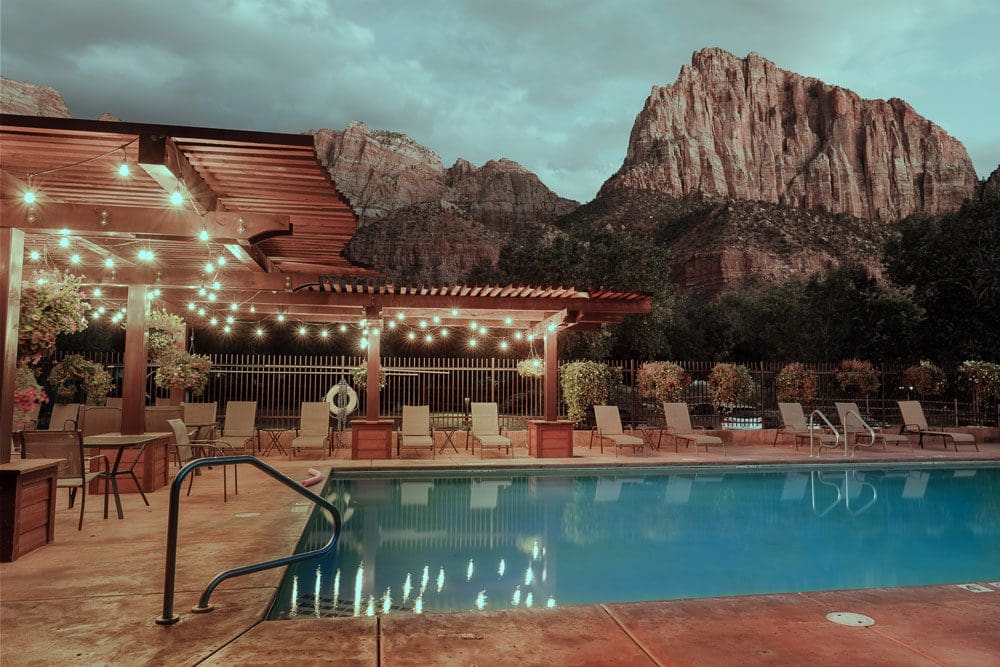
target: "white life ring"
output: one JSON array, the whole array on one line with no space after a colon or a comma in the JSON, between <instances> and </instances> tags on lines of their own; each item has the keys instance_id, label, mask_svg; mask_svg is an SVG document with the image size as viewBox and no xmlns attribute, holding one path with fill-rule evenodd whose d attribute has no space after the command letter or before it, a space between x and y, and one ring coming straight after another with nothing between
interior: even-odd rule
<instances>
[{"instance_id":1,"label":"white life ring","mask_svg":"<svg viewBox=\"0 0 1000 667\"><path fill-rule=\"evenodd\" d=\"M355 391L348 385L339 383L332 386L326 394L325 399L329 406L330 413L335 417L341 415L341 408L338 407L335 402L336 397L342 390L346 390L348 398L348 402L343 410L343 414L347 415L351 413L357 408L358 402L358 397Z\"/></svg>"}]
</instances>

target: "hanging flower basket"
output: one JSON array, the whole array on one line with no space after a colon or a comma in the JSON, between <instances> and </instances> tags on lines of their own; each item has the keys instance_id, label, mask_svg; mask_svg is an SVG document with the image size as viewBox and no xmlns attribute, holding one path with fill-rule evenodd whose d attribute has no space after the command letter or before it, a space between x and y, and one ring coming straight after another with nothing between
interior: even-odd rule
<instances>
[{"instance_id":1,"label":"hanging flower basket","mask_svg":"<svg viewBox=\"0 0 1000 667\"><path fill-rule=\"evenodd\" d=\"M71 274L51 269L44 269L35 272L24 284L21 295L20 316L18 334L18 357L30 363L35 363L54 352L57 335L65 333L74 333L86 328L87 321L84 315L89 306L83 295L81 280Z\"/></svg>"},{"instance_id":2,"label":"hanging flower basket","mask_svg":"<svg viewBox=\"0 0 1000 667\"><path fill-rule=\"evenodd\" d=\"M81 390L86 394L86 404L91 405L104 405L113 384L112 375L99 364L87 360L77 353L66 356L51 369L48 380L60 402L72 402Z\"/></svg>"},{"instance_id":3,"label":"hanging flower basket","mask_svg":"<svg viewBox=\"0 0 1000 667\"><path fill-rule=\"evenodd\" d=\"M517 365L517 372L520 377L535 379L543 377L545 369L543 361L537 357L532 357L520 361Z\"/></svg>"},{"instance_id":4,"label":"hanging flower basket","mask_svg":"<svg viewBox=\"0 0 1000 667\"><path fill-rule=\"evenodd\" d=\"M151 311L147 319L148 334L147 345L148 360L152 363L159 363L161 358L172 351L181 348L177 341L183 336L185 329L185 324L182 318L162 310Z\"/></svg>"},{"instance_id":5,"label":"hanging flower basket","mask_svg":"<svg viewBox=\"0 0 1000 667\"><path fill-rule=\"evenodd\" d=\"M193 396L202 396L208 382L212 364L210 357L192 354L182 350L175 348L173 352L168 352L161 357L154 379L156 386L161 388L189 390Z\"/></svg>"},{"instance_id":6,"label":"hanging flower basket","mask_svg":"<svg viewBox=\"0 0 1000 667\"><path fill-rule=\"evenodd\" d=\"M867 396L880 388L879 375L870 362L856 359L846 359L841 362L840 369L835 375L837 381L843 391L850 394L856 392Z\"/></svg>"},{"instance_id":7,"label":"hanging flower basket","mask_svg":"<svg viewBox=\"0 0 1000 667\"><path fill-rule=\"evenodd\" d=\"M692 382L691 376L680 365L667 362L648 362L641 365L637 374L637 386L642 396L653 399L660 403L679 401L683 395L684 391Z\"/></svg>"},{"instance_id":8,"label":"hanging flower basket","mask_svg":"<svg viewBox=\"0 0 1000 667\"><path fill-rule=\"evenodd\" d=\"M365 362L353 370L351 375L353 384L359 389L363 390L367 388L368 372L367 362ZM379 375L379 387L383 389L386 385L386 374L384 370L380 368Z\"/></svg>"},{"instance_id":9,"label":"hanging flower basket","mask_svg":"<svg viewBox=\"0 0 1000 667\"><path fill-rule=\"evenodd\" d=\"M775 388L777 399L782 402L791 402L810 403L815 396L817 388L817 377L810 369L803 364L797 362L788 364L781 369L775 377Z\"/></svg>"},{"instance_id":10,"label":"hanging flower basket","mask_svg":"<svg viewBox=\"0 0 1000 667\"><path fill-rule=\"evenodd\" d=\"M31 368L26 364L22 364L17 367L15 376L14 403L13 426L17 429L22 428L37 415L36 408L42 404L49 402L49 398L38 382Z\"/></svg>"},{"instance_id":11,"label":"hanging flower basket","mask_svg":"<svg viewBox=\"0 0 1000 667\"><path fill-rule=\"evenodd\" d=\"M904 385L911 388L921 396L927 397L938 396L943 393L947 385L947 379L943 369L928 361L922 361L917 365L911 366L904 370L902 377Z\"/></svg>"}]
</instances>

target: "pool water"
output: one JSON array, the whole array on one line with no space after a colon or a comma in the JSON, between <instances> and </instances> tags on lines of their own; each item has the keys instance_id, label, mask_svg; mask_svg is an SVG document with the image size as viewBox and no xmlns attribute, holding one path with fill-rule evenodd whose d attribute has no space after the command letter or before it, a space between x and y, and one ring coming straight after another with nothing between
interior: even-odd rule
<instances>
[{"instance_id":1,"label":"pool water","mask_svg":"<svg viewBox=\"0 0 1000 667\"><path fill-rule=\"evenodd\" d=\"M270 619L539 607L559 605L1000 580L1000 468L840 469L827 466L770 471L623 469L459 475L439 471L390 477L374 475L330 478L322 491L342 512L345 526L336 549L325 557L290 566L269 615ZM317 549L329 539L330 520L318 510L310 519L297 550Z\"/></svg>"}]
</instances>

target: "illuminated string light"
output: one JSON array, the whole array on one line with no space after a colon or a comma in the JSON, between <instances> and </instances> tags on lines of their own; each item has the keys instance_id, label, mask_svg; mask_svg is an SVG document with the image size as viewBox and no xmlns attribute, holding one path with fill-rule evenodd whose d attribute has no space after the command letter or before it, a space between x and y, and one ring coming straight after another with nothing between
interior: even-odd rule
<instances>
[{"instance_id":1,"label":"illuminated string light","mask_svg":"<svg viewBox=\"0 0 1000 667\"><path fill-rule=\"evenodd\" d=\"M432 320L434 324L439 324L441 320L440 316L434 315L436 316L433 316Z\"/></svg>"},{"instance_id":2,"label":"illuminated string light","mask_svg":"<svg viewBox=\"0 0 1000 667\"><path fill-rule=\"evenodd\" d=\"M218 322L217 318L213 317L212 317L209 322L209 323L211 326L215 326L219 323Z\"/></svg>"},{"instance_id":3,"label":"illuminated string light","mask_svg":"<svg viewBox=\"0 0 1000 667\"><path fill-rule=\"evenodd\" d=\"M215 266L211 262L207 262L204 267L204 271L206 274L211 273L215 270Z\"/></svg>"},{"instance_id":4,"label":"illuminated string light","mask_svg":"<svg viewBox=\"0 0 1000 667\"><path fill-rule=\"evenodd\" d=\"M339 331L344 334L347 330L347 326L345 324L341 324L339 327Z\"/></svg>"},{"instance_id":5,"label":"illuminated string light","mask_svg":"<svg viewBox=\"0 0 1000 667\"><path fill-rule=\"evenodd\" d=\"M443 337L447 337L450 331L446 328L444 328L440 330L440 335Z\"/></svg>"},{"instance_id":6,"label":"illuminated string light","mask_svg":"<svg viewBox=\"0 0 1000 667\"><path fill-rule=\"evenodd\" d=\"M92 292L93 296L96 297L100 297L102 294L102 290L99 288L94 288Z\"/></svg>"},{"instance_id":7,"label":"illuminated string light","mask_svg":"<svg viewBox=\"0 0 1000 667\"><path fill-rule=\"evenodd\" d=\"M115 264L113 259L109 257L110 258L106 258L104 263L107 268L114 268Z\"/></svg>"},{"instance_id":8,"label":"illuminated string light","mask_svg":"<svg viewBox=\"0 0 1000 667\"><path fill-rule=\"evenodd\" d=\"M198 239L203 242L207 242L210 237L207 229L203 226L199 232Z\"/></svg>"},{"instance_id":9,"label":"illuminated string light","mask_svg":"<svg viewBox=\"0 0 1000 667\"><path fill-rule=\"evenodd\" d=\"M228 324L233 324L235 320L233 316L227 316L226 320Z\"/></svg>"},{"instance_id":10,"label":"illuminated string light","mask_svg":"<svg viewBox=\"0 0 1000 667\"><path fill-rule=\"evenodd\" d=\"M106 312L106 308L103 306L99 306L96 312L100 313L98 314L103 314Z\"/></svg>"},{"instance_id":11,"label":"illuminated string light","mask_svg":"<svg viewBox=\"0 0 1000 667\"><path fill-rule=\"evenodd\" d=\"M226 258L222 256L219 256L216 261L217 265L221 267L221 266L225 266L227 262Z\"/></svg>"},{"instance_id":12,"label":"illuminated string light","mask_svg":"<svg viewBox=\"0 0 1000 667\"><path fill-rule=\"evenodd\" d=\"M479 328L479 334L485 337L488 333L488 329L484 326Z\"/></svg>"},{"instance_id":13,"label":"illuminated string light","mask_svg":"<svg viewBox=\"0 0 1000 667\"><path fill-rule=\"evenodd\" d=\"M554 323L549 323L547 327L548 331L552 332L556 331L557 327L558 326Z\"/></svg>"},{"instance_id":14,"label":"illuminated string light","mask_svg":"<svg viewBox=\"0 0 1000 667\"><path fill-rule=\"evenodd\" d=\"M231 311L237 311L239 307L238 304L234 303L231 303L229 308L230 308Z\"/></svg>"},{"instance_id":15,"label":"illuminated string light","mask_svg":"<svg viewBox=\"0 0 1000 667\"><path fill-rule=\"evenodd\" d=\"M36 250L33 250L29 252L29 257L31 261L38 261L41 257L40 253Z\"/></svg>"},{"instance_id":16,"label":"illuminated string light","mask_svg":"<svg viewBox=\"0 0 1000 667\"><path fill-rule=\"evenodd\" d=\"M256 336L260 337L264 335L264 332L262 328L258 327L255 332L256 334Z\"/></svg>"},{"instance_id":17,"label":"illuminated string light","mask_svg":"<svg viewBox=\"0 0 1000 667\"><path fill-rule=\"evenodd\" d=\"M161 296L162 292L160 288L155 288L152 292L152 294L156 297L157 297Z\"/></svg>"},{"instance_id":18,"label":"illuminated string light","mask_svg":"<svg viewBox=\"0 0 1000 667\"><path fill-rule=\"evenodd\" d=\"M433 342L433 337L431 334L427 334L424 338L425 343L429 343Z\"/></svg>"},{"instance_id":19,"label":"illuminated string light","mask_svg":"<svg viewBox=\"0 0 1000 667\"><path fill-rule=\"evenodd\" d=\"M403 312L398 312L396 316L397 319L401 321L405 319L405 316Z\"/></svg>"},{"instance_id":20,"label":"illuminated string light","mask_svg":"<svg viewBox=\"0 0 1000 667\"><path fill-rule=\"evenodd\" d=\"M249 308L249 312L251 313L255 313L256 311L255 307L252 303Z\"/></svg>"},{"instance_id":21,"label":"illuminated string light","mask_svg":"<svg viewBox=\"0 0 1000 667\"><path fill-rule=\"evenodd\" d=\"M518 331L514 333L514 339L518 341L522 340L523 336L523 334L519 331Z\"/></svg>"},{"instance_id":22,"label":"illuminated string light","mask_svg":"<svg viewBox=\"0 0 1000 667\"><path fill-rule=\"evenodd\" d=\"M197 305L193 302L189 302L187 305L188 310L190 311L194 311Z\"/></svg>"},{"instance_id":23,"label":"illuminated string light","mask_svg":"<svg viewBox=\"0 0 1000 667\"><path fill-rule=\"evenodd\" d=\"M91 315L91 318L95 320L99 319L100 316L98 312L97 311L93 311Z\"/></svg>"},{"instance_id":24,"label":"illuminated string light","mask_svg":"<svg viewBox=\"0 0 1000 667\"><path fill-rule=\"evenodd\" d=\"M59 240L59 245L64 248L65 248L69 247L70 243L68 237L63 236Z\"/></svg>"},{"instance_id":25,"label":"illuminated string light","mask_svg":"<svg viewBox=\"0 0 1000 667\"><path fill-rule=\"evenodd\" d=\"M396 322L393 320L389 320L387 324L388 328L393 329L397 328L396 327Z\"/></svg>"},{"instance_id":26,"label":"illuminated string light","mask_svg":"<svg viewBox=\"0 0 1000 667\"><path fill-rule=\"evenodd\" d=\"M470 329L474 331L478 329L478 325L476 321L471 321L469 327L470 325Z\"/></svg>"},{"instance_id":27,"label":"illuminated string light","mask_svg":"<svg viewBox=\"0 0 1000 667\"><path fill-rule=\"evenodd\" d=\"M223 331L226 333L230 333L231 329L230 324L229 326L228 324L223 327Z\"/></svg>"},{"instance_id":28,"label":"illuminated string light","mask_svg":"<svg viewBox=\"0 0 1000 667\"><path fill-rule=\"evenodd\" d=\"M214 280L212 284L212 289L217 290L221 289L221 284L218 280Z\"/></svg>"},{"instance_id":29,"label":"illuminated string light","mask_svg":"<svg viewBox=\"0 0 1000 667\"><path fill-rule=\"evenodd\" d=\"M73 264L79 264L81 260L79 255L77 254L73 254L70 258L70 262Z\"/></svg>"},{"instance_id":30,"label":"illuminated string light","mask_svg":"<svg viewBox=\"0 0 1000 667\"><path fill-rule=\"evenodd\" d=\"M26 190L23 194L23 199L24 203L28 204L32 204L36 202L36 195L34 191L30 190Z\"/></svg>"},{"instance_id":31,"label":"illuminated string light","mask_svg":"<svg viewBox=\"0 0 1000 667\"><path fill-rule=\"evenodd\" d=\"M477 345L477 340L474 338L470 338L468 342L469 347L476 347Z\"/></svg>"},{"instance_id":32,"label":"illuminated string light","mask_svg":"<svg viewBox=\"0 0 1000 667\"><path fill-rule=\"evenodd\" d=\"M416 336L415 332L411 331L407 334L408 339L412 341L413 340L415 340Z\"/></svg>"},{"instance_id":33,"label":"illuminated string light","mask_svg":"<svg viewBox=\"0 0 1000 667\"><path fill-rule=\"evenodd\" d=\"M328 337L329 333L327 329L321 329L320 334L320 336L324 338Z\"/></svg>"},{"instance_id":34,"label":"illuminated string light","mask_svg":"<svg viewBox=\"0 0 1000 667\"><path fill-rule=\"evenodd\" d=\"M459 310L457 309L453 309L451 310L451 314L453 317L457 317L459 313Z\"/></svg>"},{"instance_id":35,"label":"illuminated string light","mask_svg":"<svg viewBox=\"0 0 1000 667\"><path fill-rule=\"evenodd\" d=\"M206 312L204 308L199 308L197 312L198 315L203 317L204 315L205 317Z\"/></svg>"},{"instance_id":36,"label":"illuminated string light","mask_svg":"<svg viewBox=\"0 0 1000 667\"><path fill-rule=\"evenodd\" d=\"M368 344L368 340L365 338L361 338L359 344L362 349L363 349L367 348Z\"/></svg>"},{"instance_id":37,"label":"illuminated string light","mask_svg":"<svg viewBox=\"0 0 1000 667\"><path fill-rule=\"evenodd\" d=\"M307 333L307 328L303 326L300 326L298 330L299 335L306 335Z\"/></svg>"},{"instance_id":38,"label":"illuminated string light","mask_svg":"<svg viewBox=\"0 0 1000 667\"><path fill-rule=\"evenodd\" d=\"M425 320L420 320L418 324L419 328L422 329L426 329L427 327L427 321Z\"/></svg>"},{"instance_id":39,"label":"illuminated string light","mask_svg":"<svg viewBox=\"0 0 1000 667\"><path fill-rule=\"evenodd\" d=\"M279 313L277 316L277 321L280 322L284 322L285 320L285 316L283 313Z\"/></svg>"},{"instance_id":40,"label":"illuminated string light","mask_svg":"<svg viewBox=\"0 0 1000 667\"><path fill-rule=\"evenodd\" d=\"M183 202L183 195L178 191L174 191L170 196L170 203L175 206L180 206Z\"/></svg>"},{"instance_id":41,"label":"illuminated string light","mask_svg":"<svg viewBox=\"0 0 1000 667\"><path fill-rule=\"evenodd\" d=\"M513 321L511 317L506 317L504 320L504 324L507 326L511 326L513 323Z\"/></svg>"},{"instance_id":42,"label":"illuminated string light","mask_svg":"<svg viewBox=\"0 0 1000 667\"><path fill-rule=\"evenodd\" d=\"M501 341L499 345L500 349L505 351L507 350L509 346L507 342L508 341Z\"/></svg>"},{"instance_id":43,"label":"illuminated string light","mask_svg":"<svg viewBox=\"0 0 1000 667\"><path fill-rule=\"evenodd\" d=\"M119 165L118 170L118 175L121 177L128 177L130 173L129 165L124 162Z\"/></svg>"},{"instance_id":44,"label":"illuminated string light","mask_svg":"<svg viewBox=\"0 0 1000 667\"><path fill-rule=\"evenodd\" d=\"M152 261L155 257L153 251L147 248L143 248L138 251L137 255L139 260L148 262Z\"/></svg>"},{"instance_id":45,"label":"illuminated string light","mask_svg":"<svg viewBox=\"0 0 1000 667\"><path fill-rule=\"evenodd\" d=\"M215 301L217 297L215 293L216 292L209 292L208 296L208 300L211 301Z\"/></svg>"}]
</instances>

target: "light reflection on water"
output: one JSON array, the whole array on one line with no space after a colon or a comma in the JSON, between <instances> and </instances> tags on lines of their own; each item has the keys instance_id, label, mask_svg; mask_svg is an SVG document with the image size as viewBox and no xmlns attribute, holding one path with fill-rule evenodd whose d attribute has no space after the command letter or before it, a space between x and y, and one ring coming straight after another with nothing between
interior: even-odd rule
<instances>
[{"instance_id":1,"label":"light reflection on water","mask_svg":"<svg viewBox=\"0 0 1000 667\"><path fill-rule=\"evenodd\" d=\"M701 474L611 470L579 476L564 475L456 477L411 476L401 479L332 478L323 491L348 517L337 549L326 558L290 566L270 618L511 608L620 601L995 580L1000 579L1000 470L824 470ZM317 548L328 539L329 525L321 513L313 514L298 550ZM355 573L353 590L341 597L341 572Z\"/></svg>"}]
</instances>

